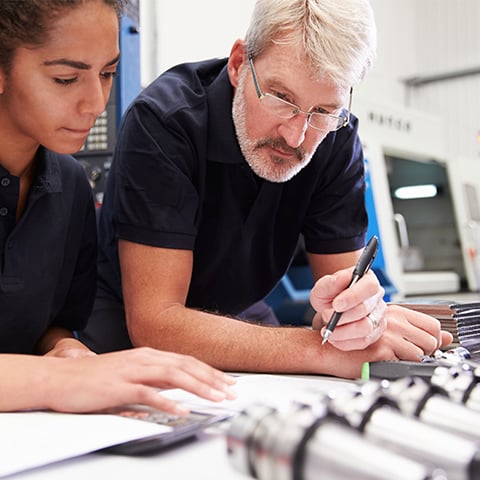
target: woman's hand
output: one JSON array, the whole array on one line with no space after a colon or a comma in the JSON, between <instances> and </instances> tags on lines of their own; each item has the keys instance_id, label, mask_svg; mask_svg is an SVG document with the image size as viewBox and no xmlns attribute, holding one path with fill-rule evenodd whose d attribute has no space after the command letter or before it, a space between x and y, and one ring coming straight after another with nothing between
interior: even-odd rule
<instances>
[{"instance_id":1,"label":"woman's hand","mask_svg":"<svg viewBox=\"0 0 480 480\"><path fill-rule=\"evenodd\" d=\"M26 409L48 409L65 412L91 412L128 404L141 404L179 415L184 415L188 413L186 409L172 400L162 396L158 389L180 388L206 399L216 402L236 397L230 388L235 382L234 378L190 356L161 351L145 347L96 355L62 358L51 356L15 355L0 355L0 378L5 392L11 392L11 396L3 395L0 399L0 411L8 411Z\"/></svg>"}]
</instances>

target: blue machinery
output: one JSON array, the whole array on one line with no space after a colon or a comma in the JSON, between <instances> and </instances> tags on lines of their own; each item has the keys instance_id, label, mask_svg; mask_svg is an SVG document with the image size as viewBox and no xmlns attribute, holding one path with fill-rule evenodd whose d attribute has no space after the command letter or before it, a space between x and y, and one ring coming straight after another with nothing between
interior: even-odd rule
<instances>
[{"instance_id":1,"label":"blue machinery","mask_svg":"<svg viewBox=\"0 0 480 480\"><path fill-rule=\"evenodd\" d=\"M93 190L98 204L102 202L104 186L110 165L119 125L123 114L130 103L141 90L139 17L139 5L138 0L130 0L126 7L125 13L122 17L120 25L120 36L119 40L121 53L121 57L115 82L105 111L97 120L88 137L82 150L75 155L84 168Z\"/></svg>"},{"instance_id":2,"label":"blue machinery","mask_svg":"<svg viewBox=\"0 0 480 480\"><path fill-rule=\"evenodd\" d=\"M121 19L120 30L120 43L121 59L118 71L116 95L116 100L119 107L117 110L117 125L119 124L122 116L128 106L141 90L140 42L139 27L139 0L129 0L125 13Z\"/></svg>"}]
</instances>

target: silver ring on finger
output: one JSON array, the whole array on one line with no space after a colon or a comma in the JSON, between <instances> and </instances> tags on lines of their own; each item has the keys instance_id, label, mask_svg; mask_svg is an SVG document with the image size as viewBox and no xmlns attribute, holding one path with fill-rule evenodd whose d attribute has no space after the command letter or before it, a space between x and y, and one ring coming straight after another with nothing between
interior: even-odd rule
<instances>
[{"instance_id":1,"label":"silver ring on finger","mask_svg":"<svg viewBox=\"0 0 480 480\"><path fill-rule=\"evenodd\" d=\"M372 325L373 330L377 329L379 325L381 318L377 317L374 312L372 312L368 314L367 317L370 321Z\"/></svg>"}]
</instances>

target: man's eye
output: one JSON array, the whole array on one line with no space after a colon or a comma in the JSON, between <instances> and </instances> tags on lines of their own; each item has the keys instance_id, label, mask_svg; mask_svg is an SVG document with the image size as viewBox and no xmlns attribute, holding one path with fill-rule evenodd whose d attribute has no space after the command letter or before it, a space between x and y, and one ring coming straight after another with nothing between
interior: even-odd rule
<instances>
[{"instance_id":1,"label":"man's eye","mask_svg":"<svg viewBox=\"0 0 480 480\"><path fill-rule=\"evenodd\" d=\"M74 77L70 78L54 78L54 82L60 85L65 86L72 84L77 81L77 77Z\"/></svg>"},{"instance_id":2,"label":"man's eye","mask_svg":"<svg viewBox=\"0 0 480 480\"><path fill-rule=\"evenodd\" d=\"M335 112L331 112L323 108L319 107L315 109L314 113L325 114L335 115Z\"/></svg>"},{"instance_id":3,"label":"man's eye","mask_svg":"<svg viewBox=\"0 0 480 480\"><path fill-rule=\"evenodd\" d=\"M287 95L277 91L273 91L272 94L274 96L278 98L287 102L292 103L290 99Z\"/></svg>"}]
</instances>

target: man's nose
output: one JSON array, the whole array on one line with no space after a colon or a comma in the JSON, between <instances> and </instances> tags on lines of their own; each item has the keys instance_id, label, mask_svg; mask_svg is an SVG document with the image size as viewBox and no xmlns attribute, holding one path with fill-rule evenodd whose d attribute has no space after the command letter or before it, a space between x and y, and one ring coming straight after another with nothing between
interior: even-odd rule
<instances>
[{"instance_id":1,"label":"man's nose","mask_svg":"<svg viewBox=\"0 0 480 480\"><path fill-rule=\"evenodd\" d=\"M293 148L298 148L304 141L306 132L309 126L308 119L309 121L309 115L303 112L299 112L291 118L283 122L279 129L279 132L289 146Z\"/></svg>"}]
</instances>

